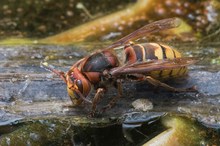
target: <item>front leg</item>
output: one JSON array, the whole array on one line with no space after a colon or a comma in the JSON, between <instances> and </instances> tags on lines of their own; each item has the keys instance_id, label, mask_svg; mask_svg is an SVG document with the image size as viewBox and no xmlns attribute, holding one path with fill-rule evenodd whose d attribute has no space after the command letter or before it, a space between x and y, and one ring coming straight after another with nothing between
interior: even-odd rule
<instances>
[{"instance_id":1,"label":"front leg","mask_svg":"<svg viewBox=\"0 0 220 146\"><path fill-rule=\"evenodd\" d=\"M105 89L103 88L98 88L96 93L92 101L92 109L91 113L90 113L92 117L93 117L96 111L97 104L103 96L105 91Z\"/></svg>"}]
</instances>

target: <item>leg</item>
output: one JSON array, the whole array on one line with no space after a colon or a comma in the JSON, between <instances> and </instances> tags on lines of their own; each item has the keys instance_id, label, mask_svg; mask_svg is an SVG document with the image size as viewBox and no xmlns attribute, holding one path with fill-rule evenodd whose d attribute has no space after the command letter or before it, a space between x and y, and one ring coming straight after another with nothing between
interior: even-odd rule
<instances>
[{"instance_id":1,"label":"leg","mask_svg":"<svg viewBox=\"0 0 220 146\"><path fill-rule=\"evenodd\" d=\"M148 82L156 87L162 87L170 91L177 92L197 92L197 91L194 86L190 88L175 88L168 85L159 81L160 80L157 80L149 76L145 76L147 77L144 77L144 80L148 81Z\"/></svg>"},{"instance_id":2,"label":"leg","mask_svg":"<svg viewBox=\"0 0 220 146\"><path fill-rule=\"evenodd\" d=\"M113 107L116 103L118 99L122 97L122 84L120 80L117 80L117 85L118 95L112 98L112 99L107 105L103 107L101 112L104 112L109 109Z\"/></svg>"},{"instance_id":3,"label":"leg","mask_svg":"<svg viewBox=\"0 0 220 146\"><path fill-rule=\"evenodd\" d=\"M105 91L105 89L103 88L98 88L96 93L92 101L92 107L91 116L93 117L95 113L97 104L103 96Z\"/></svg>"}]
</instances>

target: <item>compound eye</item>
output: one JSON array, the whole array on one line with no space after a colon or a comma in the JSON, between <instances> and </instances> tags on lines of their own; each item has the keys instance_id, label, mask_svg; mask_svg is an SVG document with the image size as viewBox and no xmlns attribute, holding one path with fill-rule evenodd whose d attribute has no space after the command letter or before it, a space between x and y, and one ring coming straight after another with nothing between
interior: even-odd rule
<instances>
[{"instance_id":1,"label":"compound eye","mask_svg":"<svg viewBox=\"0 0 220 146\"><path fill-rule=\"evenodd\" d=\"M83 86L82 81L77 79L75 83L78 88L78 89L82 94L83 92Z\"/></svg>"}]
</instances>

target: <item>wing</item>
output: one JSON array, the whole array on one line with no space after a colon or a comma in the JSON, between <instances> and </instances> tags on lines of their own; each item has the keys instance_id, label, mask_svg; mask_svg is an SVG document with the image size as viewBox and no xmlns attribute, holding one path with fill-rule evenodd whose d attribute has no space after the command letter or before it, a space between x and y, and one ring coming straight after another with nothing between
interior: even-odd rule
<instances>
[{"instance_id":1,"label":"wing","mask_svg":"<svg viewBox=\"0 0 220 146\"><path fill-rule=\"evenodd\" d=\"M198 61L195 58L191 57L187 57L183 58L168 59L162 60L153 60L142 62L137 62L133 64L127 64L123 66L117 67L110 70L109 73L113 76L123 75L128 74L143 74L147 73L151 71L163 70L168 69L173 69L187 66L193 64Z\"/></svg>"},{"instance_id":2,"label":"wing","mask_svg":"<svg viewBox=\"0 0 220 146\"><path fill-rule=\"evenodd\" d=\"M181 22L180 19L176 18L167 18L169 19L164 19L157 21L154 22L144 26L131 33L115 42L111 45L105 48L108 49L118 47L127 43L132 40L142 37L148 34L157 32L168 29L174 28L179 26Z\"/></svg>"}]
</instances>

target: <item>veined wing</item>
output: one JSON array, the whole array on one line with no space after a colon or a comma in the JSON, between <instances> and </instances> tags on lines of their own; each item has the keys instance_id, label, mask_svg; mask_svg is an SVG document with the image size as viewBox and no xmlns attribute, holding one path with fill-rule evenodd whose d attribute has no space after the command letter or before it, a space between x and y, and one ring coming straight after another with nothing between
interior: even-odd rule
<instances>
[{"instance_id":1,"label":"veined wing","mask_svg":"<svg viewBox=\"0 0 220 146\"><path fill-rule=\"evenodd\" d=\"M182 58L169 59L159 60L153 60L142 62L138 62L131 64L126 64L123 66L117 67L110 70L109 73L113 76L123 75L128 74L144 74L153 71L169 69L173 69L187 66L193 64L198 61L195 58L191 57L186 57Z\"/></svg>"},{"instance_id":2,"label":"veined wing","mask_svg":"<svg viewBox=\"0 0 220 146\"><path fill-rule=\"evenodd\" d=\"M109 49L118 47L127 43L132 40L134 40L147 35L148 34L157 32L168 29L174 28L179 26L181 22L180 19L176 18L166 18L168 19L163 19L146 25L140 28L124 37L118 40L111 45L105 48L105 49Z\"/></svg>"}]
</instances>

